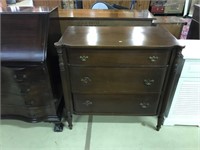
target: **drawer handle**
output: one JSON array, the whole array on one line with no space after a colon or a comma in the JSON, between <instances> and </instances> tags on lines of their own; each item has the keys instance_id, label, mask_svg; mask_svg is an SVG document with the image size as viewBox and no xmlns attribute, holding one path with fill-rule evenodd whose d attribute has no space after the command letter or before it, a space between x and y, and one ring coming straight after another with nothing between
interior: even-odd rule
<instances>
[{"instance_id":1,"label":"drawer handle","mask_svg":"<svg viewBox=\"0 0 200 150\"><path fill-rule=\"evenodd\" d=\"M26 106L27 105L31 105L30 106L34 105L35 101L33 100L31 100L27 101L29 100L25 101Z\"/></svg>"},{"instance_id":2,"label":"drawer handle","mask_svg":"<svg viewBox=\"0 0 200 150\"><path fill-rule=\"evenodd\" d=\"M82 104L87 106L92 105L92 101L88 100L87 100Z\"/></svg>"},{"instance_id":3,"label":"drawer handle","mask_svg":"<svg viewBox=\"0 0 200 150\"><path fill-rule=\"evenodd\" d=\"M149 56L149 58L151 61L152 62L156 62L157 61L159 57L157 56Z\"/></svg>"},{"instance_id":4,"label":"drawer handle","mask_svg":"<svg viewBox=\"0 0 200 150\"><path fill-rule=\"evenodd\" d=\"M144 79L144 84L147 86L151 86L154 82L154 80L152 79Z\"/></svg>"},{"instance_id":5,"label":"drawer handle","mask_svg":"<svg viewBox=\"0 0 200 150\"><path fill-rule=\"evenodd\" d=\"M24 74L22 75L15 75L13 76L16 81L19 82L23 82L25 78L26 78L28 77Z\"/></svg>"},{"instance_id":6,"label":"drawer handle","mask_svg":"<svg viewBox=\"0 0 200 150\"><path fill-rule=\"evenodd\" d=\"M81 77L81 82L85 84L87 84L92 81L89 77L83 77L82 79Z\"/></svg>"},{"instance_id":7,"label":"drawer handle","mask_svg":"<svg viewBox=\"0 0 200 150\"><path fill-rule=\"evenodd\" d=\"M21 89L21 94L24 95L30 92L30 89L28 88L26 89Z\"/></svg>"},{"instance_id":8,"label":"drawer handle","mask_svg":"<svg viewBox=\"0 0 200 150\"><path fill-rule=\"evenodd\" d=\"M81 61L85 62L85 60L86 62L89 57L87 56L80 56Z\"/></svg>"},{"instance_id":9,"label":"drawer handle","mask_svg":"<svg viewBox=\"0 0 200 150\"><path fill-rule=\"evenodd\" d=\"M141 108L145 109L149 107L150 106L149 102L142 102L139 104L141 107Z\"/></svg>"}]
</instances>

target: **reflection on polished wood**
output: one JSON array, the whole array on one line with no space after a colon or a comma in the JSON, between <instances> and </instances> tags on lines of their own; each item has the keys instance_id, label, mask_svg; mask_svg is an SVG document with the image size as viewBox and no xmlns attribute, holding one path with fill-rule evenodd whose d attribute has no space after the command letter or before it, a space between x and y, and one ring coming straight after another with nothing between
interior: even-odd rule
<instances>
[{"instance_id":1,"label":"reflection on polished wood","mask_svg":"<svg viewBox=\"0 0 200 150\"><path fill-rule=\"evenodd\" d=\"M154 19L155 19L153 15L147 10L138 11L134 10L135 11L123 10L101 10L81 9L74 9L66 10L60 9L59 12L59 16L61 27L62 34L68 26L151 26Z\"/></svg>"},{"instance_id":2,"label":"reflection on polished wood","mask_svg":"<svg viewBox=\"0 0 200 150\"><path fill-rule=\"evenodd\" d=\"M171 33L178 39L180 38L183 26L187 24L186 20L184 18L173 16L157 16L155 20L153 20L153 24L158 25L163 27L169 31Z\"/></svg>"},{"instance_id":3,"label":"reflection on polished wood","mask_svg":"<svg viewBox=\"0 0 200 150\"><path fill-rule=\"evenodd\" d=\"M46 13L48 13L56 8L57 7L51 7L42 6L38 7L5 7L1 9L0 8L0 13L3 14L15 14L13 13L20 14L24 14L39 13L43 13L41 14Z\"/></svg>"},{"instance_id":4,"label":"reflection on polished wood","mask_svg":"<svg viewBox=\"0 0 200 150\"><path fill-rule=\"evenodd\" d=\"M147 10L138 11L136 10L131 11L127 10L101 10L83 9L71 9L67 10L63 9L59 9L59 18L62 19L67 19L65 18L72 19L87 19L85 18L92 19L104 18L111 19L150 19L150 20L154 19L154 16Z\"/></svg>"},{"instance_id":5,"label":"reflection on polished wood","mask_svg":"<svg viewBox=\"0 0 200 150\"><path fill-rule=\"evenodd\" d=\"M159 27L120 27L120 29L117 27L70 27L66 29L66 33L69 33L63 35L61 41L60 41L62 44L71 46L76 47L98 46L99 47L129 47L136 46L147 47L151 47L155 46L162 47L169 45L175 45L177 44L176 39L165 30ZM148 38L146 37L152 37L150 38L146 39ZM126 33L128 34L124 34L124 32Z\"/></svg>"}]
</instances>

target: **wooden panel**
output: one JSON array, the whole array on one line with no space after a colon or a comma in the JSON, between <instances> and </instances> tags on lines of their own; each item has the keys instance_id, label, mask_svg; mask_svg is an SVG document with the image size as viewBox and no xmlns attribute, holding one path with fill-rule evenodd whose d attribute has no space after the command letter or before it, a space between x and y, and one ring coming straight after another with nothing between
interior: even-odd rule
<instances>
[{"instance_id":1,"label":"wooden panel","mask_svg":"<svg viewBox=\"0 0 200 150\"><path fill-rule=\"evenodd\" d=\"M18 14L14 15L6 14L1 16L1 22L2 20L1 27L2 31L1 33L2 37L1 44L2 51L1 58L2 61L13 62L13 61L40 62L45 60L45 52L46 48L44 42L45 44L47 28L44 27L46 19L45 21L43 17L44 16L37 14ZM14 29L13 25L15 25Z\"/></svg>"},{"instance_id":2,"label":"wooden panel","mask_svg":"<svg viewBox=\"0 0 200 150\"><path fill-rule=\"evenodd\" d=\"M137 0L135 5L134 8L134 9L139 10L149 9L150 1L151 0Z\"/></svg>"},{"instance_id":3,"label":"wooden panel","mask_svg":"<svg viewBox=\"0 0 200 150\"><path fill-rule=\"evenodd\" d=\"M0 7L6 7L7 5L6 0L0 0Z\"/></svg>"},{"instance_id":4,"label":"wooden panel","mask_svg":"<svg viewBox=\"0 0 200 150\"><path fill-rule=\"evenodd\" d=\"M159 25L166 29L173 35L178 39L180 39L181 34L183 26L183 24L161 24Z\"/></svg>"},{"instance_id":5,"label":"wooden panel","mask_svg":"<svg viewBox=\"0 0 200 150\"><path fill-rule=\"evenodd\" d=\"M170 51L168 50L161 50L163 51L157 50L126 50L122 49L118 50L89 50L81 49L83 50L78 50L74 49L76 50L70 50L69 53L69 60L70 64L79 65L85 65L94 66L98 65L105 66L113 66L124 65L128 66L133 65L143 65L160 66L164 66L168 64L168 60L170 55Z\"/></svg>"},{"instance_id":6,"label":"wooden panel","mask_svg":"<svg viewBox=\"0 0 200 150\"><path fill-rule=\"evenodd\" d=\"M74 95L74 109L75 113L79 113L84 114L84 113L101 114L107 113L108 114L125 114L146 115L155 115L157 111L158 102L159 96L159 94L155 93L157 94L146 94L126 95L118 95L120 94L114 95L109 95L111 94L105 95Z\"/></svg>"},{"instance_id":7,"label":"wooden panel","mask_svg":"<svg viewBox=\"0 0 200 150\"><path fill-rule=\"evenodd\" d=\"M129 67L123 68L116 68L106 67L108 68L99 67L93 68L95 67L70 67L70 74L72 81L72 92L77 93L124 93L145 92L160 92L162 89L162 85L165 75L166 69L158 68L127 68Z\"/></svg>"},{"instance_id":8,"label":"wooden panel","mask_svg":"<svg viewBox=\"0 0 200 150\"><path fill-rule=\"evenodd\" d=\"M34 7L35 6L47 6L52 7L59 6L60 9L61 7L61 0L33 0Z\"/></svg>"}]
</instances>

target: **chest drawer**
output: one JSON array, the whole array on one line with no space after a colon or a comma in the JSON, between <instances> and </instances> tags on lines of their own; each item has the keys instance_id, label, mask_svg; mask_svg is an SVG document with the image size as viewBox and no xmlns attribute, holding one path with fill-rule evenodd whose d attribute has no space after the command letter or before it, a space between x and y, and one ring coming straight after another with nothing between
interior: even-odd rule
<instances>
[{"instance_id":1,"label":"chest drawer","mask_svg":"<svg viewBox=\"0 0 200 150\"><path fill-rule=\"evenodd\" d=\"M155 115L157 111L158 101L160 95L158 94L137 94L133 95L131 94L121 95L117 94L113 95L108 94L104 95L88 95L80 94L76 95L77 94L73 95L74 101L74 111L77 113L83 113L102 114L106 113L115 114L125 114L146 115Z\"/></svg>"},{"instance_id":2,"label":"chest drawer","mask_svg":"<svg viewBox=\"0 0 200 150\"><path fill-rule=\"evenodd\" d=\"M22 68L16 67L2 67L1 73L2 75L2 81L1 85L2 89L1 91L2 101L1 99L2 104L20 106L29 106L33 107L38 106L44 106L49 105L53 103L53 97L50 85L49 80L48 74L46 68L41 66L33 67L26 67Z\"/></svg>"},{"instance_id":3,"label":"chest drawer","mask_svg":"<svg viewBox=\"0 0 200 150\"><path fill-rule=\"evenodd\" d=\"M44 119L45 117L47 120L47 116L57 116L56 111L54 105L51 105L43 107L30 107L18 106L6 105L2 105L2 111L1 115L5 117L8 116L14 116L12 117L18 116L20 118L25 118L29 120L27 121L40 121L40 119Z\"/></svg>"},{"instance_id":4,"label":"chest drawer","mask_svg":"<svg viewBox=\"0 0 200 150\"><path fill-rule=\"evenodd\" d=\"M169 50L80 50L74 49L76 50L70 50L68 51L69 63L73 65L80 65L99 66L97 65L104 66L111 66L124 65L128 66L135 65L161 65L167 65L169 60L170 52Z\"/></svg>"},{"instance_id":5,"label":"chest drawer","mask_svg":"<svg viewBox=\"0 0 200 150\"><path fill-rule=\"evenodd\" d=\"M165 75L166 69L164 68L112 68L108 67L106 68L100 67L94 68L96 67L70 67L70 72L72 87L72 92L77 93L119 93L117 92L123 93L144 92L160 92L162 89L162 87Z\"/></svg>"}]
</instances>

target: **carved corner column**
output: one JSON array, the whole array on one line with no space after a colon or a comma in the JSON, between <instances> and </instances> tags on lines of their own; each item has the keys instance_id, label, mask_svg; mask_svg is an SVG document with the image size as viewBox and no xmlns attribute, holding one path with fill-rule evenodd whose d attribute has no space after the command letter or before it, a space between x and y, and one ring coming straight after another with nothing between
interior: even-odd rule
<instances>
[{"instance_id":1,"label":"carved corner column","mask_svg":"<svg viewBox=\"0 0 200 150\"><path fill-rule=\"evenodd\" d=\"M72 98L70 92L71 94L70 90L71 91L69 75L69 69L67 65L66 65L68 60L67 59L66 51L65 47L58 42L57 42L53 45L55 45L57 51L59 62L60 73L62 81L62 86L63 92L66 111L64 111L64 116L67 120L69 129L72 129Z\"/></svg>"},{"instance_id":2,"label":"carved corner column","mask_svg":"<svg viewBox=\"0 0 200 150\"><path fill-rule=\"evenodd\" d=\"M156 128L157 131L159 131L164 122L166 116L167 116L172 102L175 92L179 78L184 64L184 61L182 53L182 48L184 47L176 46L175 46L173 50L175 51L172 57L172 67L170 68L169 69L168 79L165 91L165 94L163 96L163 100L160 111L158 116L158 120Z\"/></svg>"}]
</instances>

